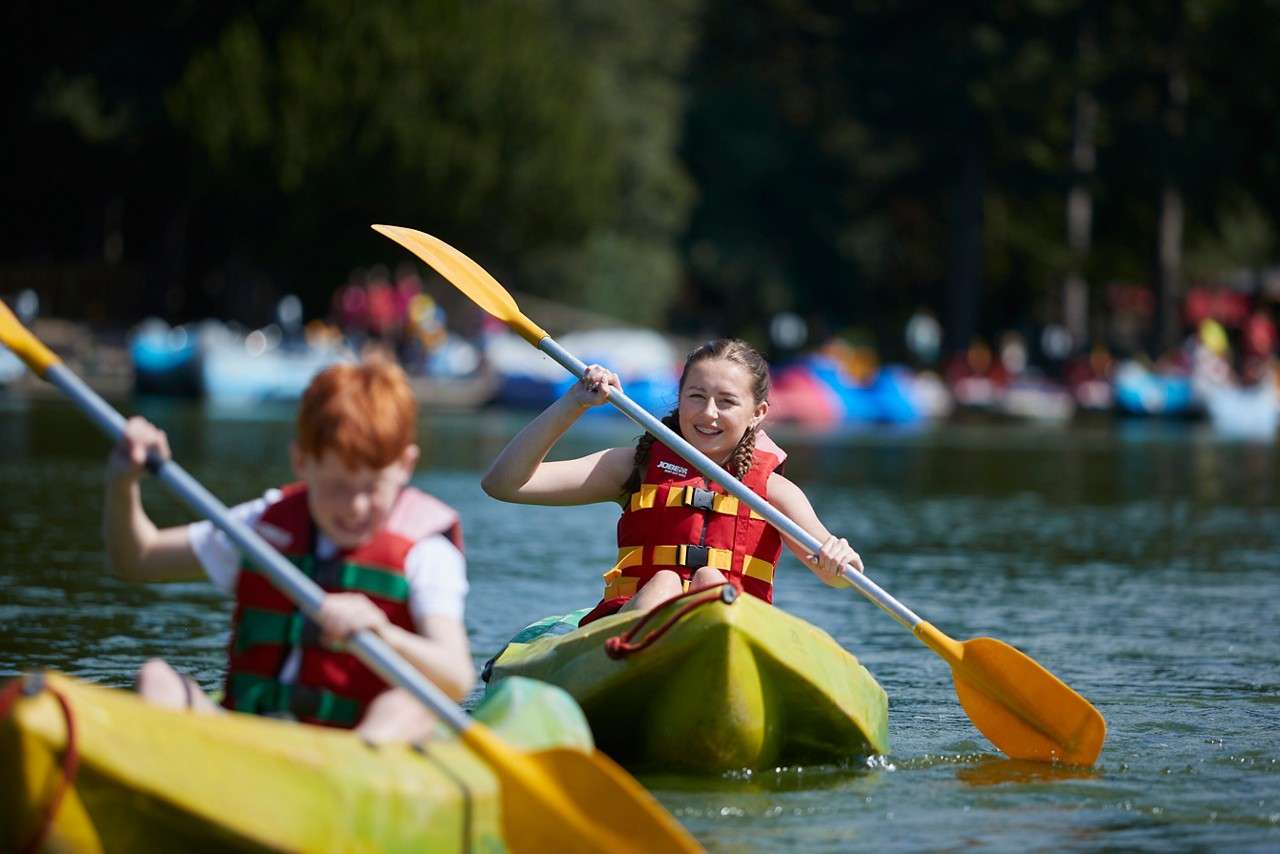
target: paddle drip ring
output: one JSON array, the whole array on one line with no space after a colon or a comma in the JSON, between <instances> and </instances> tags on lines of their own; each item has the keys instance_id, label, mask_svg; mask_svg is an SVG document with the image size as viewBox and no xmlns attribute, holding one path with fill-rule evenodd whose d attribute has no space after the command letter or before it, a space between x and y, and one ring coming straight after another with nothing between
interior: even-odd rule
<instances>
[{"instance_id":1,"label":"paddle drip ring","mask_svg":"<svg viewBox=\"0 0 1280 854\"><path fill-rule=\"evenodd\" d=\"M703 605L718 601L731 605L742 591L741 580L735 576L720 584L690 592L683 592L660 603L648 612L622 635L609 638L604 643L606 654L612 659L620 659L649 647L688 613ZM692 596L698 597L674 613L661 625L654 629L639 642L631 642L651 618L655 614L676 602Z\"/></svg>"},{"instance_id":2,"label":"paddle drip ring","mask_svg":"<svg viewBox=\"0 0 1280 854\"><path fill-rule=\"evenodd\" d=\"M0 691L0 720L8 718L19 697L34 697L42 691L49 691L60 705L66 728L66 744L61 765L62 779L56 791L45 808L39 824L29 840L16 850L24 853L38 851L52 826L64 796L77 776L79 760L73 713L69 703L61 692L47 685L42 675L36 674L12 680Z\"/></svg>"}]
</instances>

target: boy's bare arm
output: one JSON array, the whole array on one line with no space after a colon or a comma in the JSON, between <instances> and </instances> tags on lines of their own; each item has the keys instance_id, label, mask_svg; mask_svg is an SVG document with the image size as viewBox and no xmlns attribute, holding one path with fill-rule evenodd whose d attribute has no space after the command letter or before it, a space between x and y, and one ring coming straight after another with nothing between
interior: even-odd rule
<instances>
[{"instance_id":1,"label":"boy's bare arm","mask_svg":"<svg viewBox=\"0 0 1280 854\"><path fill-rule=\"evenodd\" d=\"M122 579L141 582L160 581L198 580L204 578L204 572L191 546L186 525L158 530L142 508L137 482L109 482L107 486L104 508L103 529L108 563L113 572Z\"/></svg>"},{"instance_id":2,"label":"boy's bare arm","mask_svg":"<svg viewBox=\"0 0 1280 854\"><path fill-rule=\"evenodd\" d=\"M828 531L817 515L807 497L799 487L781 475L772 473L767 486L770 503L808 533L823 544L817 555L811 553L807 547L783 534L783 541L796 556L827 585L835 587L847 587L851 584L839 574L842 566L847 563L853 565L857 571L862 572L863 566L861 558L844 539L836 537Z\"/></svg>"},{"instance_id":3,"label":"boy's bare arm","mask_svg":"<svg viewBox=\"0 0 1280 854\"><path fill-rule=\"evenodd\" d=\"M387 640L392 647L456 701L461 702L470 692L475 683L476 675L470 652L468 638L464 624L456 618L442 615L427 615L421 622L422 635L397 629L402 637Z\"/></svg>"},{"instance_id":4,"label":"boy's bare arm","mask_svg":"<svg viewBox=\"0 0 1280 854\"><path fill-rule=\"evenodd\" d=\"M154 451L162 460L170 457L165 435L143 419L135 417L128 422L124 437L112 452L108 462L103 513L103 532L109 566L121 578L133 581L191 580L203 578L204 572L191 546L186 525L158 530L142 506L139 481L144 471L147 454Z\"/></svg>"}]
</instances>

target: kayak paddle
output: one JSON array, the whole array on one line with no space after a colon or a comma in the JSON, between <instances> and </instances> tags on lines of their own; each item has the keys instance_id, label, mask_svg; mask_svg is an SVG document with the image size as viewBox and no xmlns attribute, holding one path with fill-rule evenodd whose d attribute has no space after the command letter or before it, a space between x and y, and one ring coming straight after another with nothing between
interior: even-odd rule
<instances>
[{"instance_id":1,"label":"kayak paddle","mask_svg":"<svg viewBox=\"0 0 1280 854\"><path fill-rule=\"evenodd\" d=\"M1105 738L1106 724L1101 714L1088 701L1027 655L996 639L983 637L957 642L907 608L863 574L846 565L840 573L864 595L910 631L950 665L958 699L973 723L995 746L1013 758L1083 765L1094 764ZM588 366L560 346L520 310L513 297L478 264L443 241L419 231L399 226L373 225L374 229L417 255L492 316L496 317L580 379ZM788 536L816 554L822 543L617 389L610 389L609 402Z\"/></svg>"},{"instance_id":2,"label":"kayak paddle","mask_svg":"<svg viewBox=\"0 0 1280 854\"><path fill-rule=\"evenodd\" d=\"M634 779L602 753L559 748L522 752L464 713L454 702L371 631L361 631L348 640L346 648L389 683L404 687L458 734L464 743L490 766L500 781L505 840L517 851L700 851L698 844ZM152 457L146 465L164 484L198 514L213 521L308 617L317 617L325 592L271 547L251 528L231 516L227 508L177 463ZM125 418L73 373L0 302L0 340L35 372L65 393L109 438L119 440L126 426Z\"/></svg>"}]
</instances>

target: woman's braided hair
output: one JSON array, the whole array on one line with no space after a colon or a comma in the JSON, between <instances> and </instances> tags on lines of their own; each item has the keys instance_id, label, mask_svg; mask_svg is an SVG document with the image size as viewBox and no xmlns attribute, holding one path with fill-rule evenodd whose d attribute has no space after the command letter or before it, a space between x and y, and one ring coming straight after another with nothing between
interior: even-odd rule
<instances>
[{"instance_id":1,"label":"woman's braided hair","mask_svg":"<svg viewBox=\"0 0 1280 854\"><path fill-rule=\"evenodd\" d=\"M746 368L752 377L751 390L754 404L769 400L770 378L767 364L761 355L748 344L738 339L716 339L697 347L687 357L678 387L681 394L691 366L702 361L722 359L734 362ZM740 480L750 469L753 459L758 427L751 427L746 430L729 458L727 470ZM646 432L637 440L632 473L624 485L624 494L628 496L638 490L642 481L650 449L656 438ZM663 423L681 436L677 406L662 419Z\"/></svg>"}]
</instances>

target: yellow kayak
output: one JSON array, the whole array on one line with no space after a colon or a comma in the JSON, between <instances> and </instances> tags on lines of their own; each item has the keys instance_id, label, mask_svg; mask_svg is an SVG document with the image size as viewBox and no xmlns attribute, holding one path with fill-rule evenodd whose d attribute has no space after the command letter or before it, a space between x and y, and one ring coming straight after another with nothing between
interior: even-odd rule
<instances>
[{"instance_id":1,"label":"yellow kayak","mask_svg":"<svg viewBox=\"0 0 1280 854\"><path fill-rule=\"evenodd\" d=\"M322 851L491 851L504 849L498 782L490 768L444 729L420 746L369 747L351 733L233 713L206 717L156 708L130 692L97 686L58 674L26 677L22 693L6 692L9 702L0 706L0 850L17 852L41 834L45 850L92 851L259 849ZM564 692L529 680L509 681L504 691L488 694L474 715L513 745L531 750L557 746L591 751L592 738L580 710ZM69 753L68 725L74 731L74 750Z\"/></svg>"},{"instance_id":2,"label":"yellow kayak","mask_svg":"<svg viewBox=\"0 0 1280 854\"><path fill-rule=\"evenodd\" d=\"M681 600L652 614L642 627L637 613L619 613L575 629L580 612L565 619L548 618L516 636L486 669L490 691L500 690L511 677L532 677L564 688L585 711L598 746L619 762L633 767L711 772L812 762L829 763L888 751L887 695L867 670L825 632L754 597L702 593L705 602L677 616L693 599ZM606 647L612 637L616 655L612 657Z\"/></svg>"}]
</instances>

